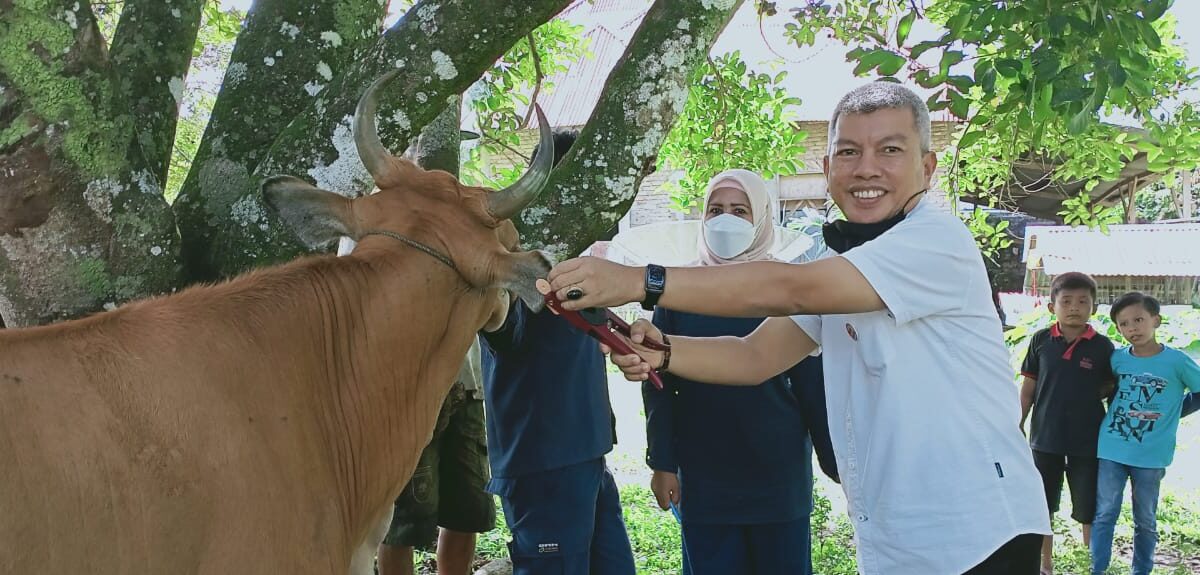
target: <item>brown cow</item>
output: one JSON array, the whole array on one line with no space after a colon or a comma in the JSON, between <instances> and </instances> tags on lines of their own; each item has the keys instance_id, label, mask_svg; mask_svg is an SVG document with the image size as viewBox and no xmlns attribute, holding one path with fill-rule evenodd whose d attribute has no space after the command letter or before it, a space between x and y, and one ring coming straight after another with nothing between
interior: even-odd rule
<instances>
[{"instance_id":1,"label":"brown cow","mask_svg":"<svg viewBox=\"0 0 1200 575\"><path fill-rule=\"evenodd\" d=\"M440 405L477 330L503 322L511 290L535 307L541 302L532 281L549 270L545 258L536 252L512 253L517 237L509 218L531 201L545 184L553 154L548 124L541 116L542 146L532 168L513 186L499 193L464 186L444 172L427 171L389 154L380 144L375 125L375 91L390 75L375 82L364 95L354 118L358 151L381 191L352 201L290 177L274 177L264 184L265 199L308 241L318 245L346 235L359 242L348 257L318 256L250 273L230 281L124 306L114 311L56 325L0 332L0 574L347 574L354 553L380 521L407 480L431 434Z\"/></svg>"}]
</instances>

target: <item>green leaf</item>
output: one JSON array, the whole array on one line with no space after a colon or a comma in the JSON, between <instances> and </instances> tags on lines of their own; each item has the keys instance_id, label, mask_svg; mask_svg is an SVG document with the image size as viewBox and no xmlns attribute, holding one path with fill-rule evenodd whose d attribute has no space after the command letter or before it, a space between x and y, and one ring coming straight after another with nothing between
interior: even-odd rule
<instances>
[{"instance_id":1,"label":"green leaf","mask_svg":"<svg viewBox=\"0 0 1200 575\"><path fill-rule=\"evenodd\" d=\"M985 136L984 130L978 129L972 129L972 130L965 132L960 139L957 146L960 150L971 146Z\"/></svg>"},{"instance_id":2,"label":"green leaf","mask_svg":"<svg viewBox=\"0 0 1200 575\"><path fill-rule=\"evenodd\" d=\"M1018 76L1021 72L1022 66L1020 61L1012 59L1000 59L995 62L995 69L1002 77L1011 78Z\"/></svg>"},{"instance_id":3,"label":"green leaf","mask_svg":"<svg viewBox=\"0 0 1200 575\"><path fill-rule=\"evenodd\" d=\"M1151 0L1146 8L1142 12L1144 18L1148 21L1155 21L1162 17L1171 4L1171 0Z\"/></svg>"},{"instance_id":4,"label":"green leaf","mask_svg":"<svg viewBox=\"0 0 1200 575\"><path fill-rule=\"evenodd\" d=\"M964 53L960 51L950 50L944 52L941 60L939 66L941 76L948 76L951 67L964 59Z\"/></svg>"},{"instance_id":5,"label":"green leaf","mask_svg":"<svg viewBox=\"0 0 1200 575\"><path fill-rule=\"evenodd\" d=\"M969 76L961 75L954 75L946 79L946 82L959 91L964 93L970 90L974 83L973 79Z\"/></svg>"},{"instance_id":6,"label":"green leaf","mask_svg":"<svg viewBox=\"0 0 1200 575\"><path fill-rule=\"evenodd\" d=\"M1082 35L1092 34L1094 31L1094 27L1087 21L1075 15L1067 15L1066 19L1070 25L1072 33Z\"/></svg>"},{"instance_id":7,"label":"green leaf","mask_svg":"<svg viewBox=\"0 0 1200 575\"><path fill-rule=\"evenodd\" d=\"M1112 86L1119 87L1123 86L1128 78L1128 74L1125 69L1121 66L1119 62L1113 61L1109 63L1108 71L1111 78L1111 82Z\"/></svg>"},{"instance_id":8,"label":"green leaf","mask_svg":"<svg viewBox=\"0 0 1200 575\"><path fill-rule=\"evenodd\" d=\"M1033 62L1034 72L1040 82L1047 82L1052 80L1058 73L1060 65L1059 56L1050 50L1039 50L1034 53Z\"/></svg>"},{"instance_id":9,"label":"green leaf","mask_svg":"<svg viewBox=\"0 0 1200 575\"><path fill-rule=\"evenodd\" d=\"M981 87L986 94L990 94L994 92L997 73L994 67L989 67L983 74L982 78L979 83Z\"/></svg>"},{"instance_id":10,"label":"green leaf","mask_svg":"<svg viewBox=\"0 0 1200 575\"><path fill-rule=\"evenodd\" d=\"M913 23L917 15L915 10L911 11L900 19L896 32L897 46L903 46L911 31Z\"/></svg>"},{"instance_id":11,"label":"green leaf","mask_svg":"<svg viewBox=\"0 0 1200 575\"><path fill-rule=\"evenodd\" d=\"M952 114L961 119L965 119L969 116L970 106L970 101L959 93L955 91L948 91L951 103L949 108Z\"/></svg>"},{"instance_id":12,"label":"green leaf","mask_svg":"<svg viewBox=\"0 0 1200 575\"><path fill-rule=\"evenodd\" d=\"M1151 50L1156 51L1162 47L1162 42L1161 38L1148 21L1142 20L1137 23L1138 34Z\"/></svg>"},{"instance_id":13,"label":"green leaf","mask_svg":"<svg viewBox=\"0 0 1200 575\"><path fill-rule=\"evenodd\" d=\"M886 58L883 63L880 64L878 70L880 75L887 76L894 76L907 61L904 57L894 53L888 52Z\"/></svg>"},{"instance_id":14,"label":"green leaf","mask_svg":"<svg viewBox=\"0 0 1200 575\"><path fill-rule=\"evenodd\" d=\"M969 7L962 7L956 15L949 19L946 26L951 37L961 37L964 32L964 28L972 15Z\"/></svg>"},{"instance_id":15,"label":"green leaf","mask_svg":"<svg viewBox=\"0 0 1200 575\"><path fill-rule=\"evenodd\" d=\"M1073 116L1069 121L1067 126L1069 135L1078 135L1084 132L1092 125L1094 118L1094 114L1092 108L1086 108Z\"/></svg>"},{"instance_id":16,"label":"green leaf","mask_svg":"<svg viewBox=\"0 0 1200 575\"><path fill-rule=\"evenodd\" d=\"M1054 84L1046 84L1039 93L1037 104L1035 108L1035 117L1039 119L1049 120L1052 112L1051 105L1054 89Z\"/></svg>"},{"instance_id":17,"label":"green leaf","mask_svg":"<svg viewBox=\"0 0 1200 575\"><path fill-rule=\"evenodd\" d=\"M914 60L918 59L922 55L929 50L933 48L945 45L945 43L941 41L922 41L910 50L910 58Z\"/></svg>"}]
</instances>

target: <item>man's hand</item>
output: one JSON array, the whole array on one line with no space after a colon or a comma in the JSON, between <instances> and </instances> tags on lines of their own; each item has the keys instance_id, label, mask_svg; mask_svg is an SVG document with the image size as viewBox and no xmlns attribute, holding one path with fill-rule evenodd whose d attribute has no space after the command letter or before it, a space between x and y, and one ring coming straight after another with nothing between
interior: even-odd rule
<instances>
[{"instance_id":1,"label":"man's hand","mask_svg":"<svg viewBox=\"0 0 1200 575\"><path fill-rule=\"evenodd\" d=\"M557 265L549 272L548 279L552 288L565 309L578 310L590 307L612 307L634 302L641 302L645 297L643 268L626 266L595 257L582 257L565 261ZM573 299L571 295L581 296Z\"/></svg>"},{"instance_id":2,"label":"man's hand","mask_svg":"<svg viewBox=\"0 0 1200 575\"><path fill-rule=\"evenodd\" d=\"M651 489L654 494L658 504L662 510L669 510L669 503L673 503L678 507L680 500L679 485L677 474L663 471L653 471L651 482Z\"/></svg>"},{"instance_id":3,"label":"man's hand","mask_svg":"<svg viewBox=\"0 0 1200 575\"><path fill-rule=\"evenodd\" d=\"M654 341L663 341L663 333L650 322L644 319L639 319L630 326L631 335L628 339L619 333L615 334L625 340L637 354L623 355L612 354L612 349L604 345L600 346L603 353L610 355L610 361L620 369L628 381L644 381L648 379L651 371L662 366L664 352L653 350L640 344L648 338Z\"/></svg>"}]
</instances>

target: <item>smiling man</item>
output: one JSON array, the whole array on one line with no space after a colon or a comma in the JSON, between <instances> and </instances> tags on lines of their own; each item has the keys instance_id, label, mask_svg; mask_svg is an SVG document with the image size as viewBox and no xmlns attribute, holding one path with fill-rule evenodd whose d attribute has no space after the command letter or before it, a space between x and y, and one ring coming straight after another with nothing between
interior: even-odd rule
<instances>
[{"instance_id":1,"label":"smiling man","mask_svg":"<svg viewBox=\"0 0 1200 575\"><path fill-rule=\"evenodd\" d=\"M1041 481L1019 428L1020 406L982 258L968 229L952 214L940 210L924 196L936 168L927 107L920 98L899 84L876 82L848 92L833 113L824 170L830 194L847 219L826 226L823 234L836 256L805 264L755 262L703 268L632 268L593 258L572 259L554 268L549 277L551 289L573 309L638 302L699 314L742 317L773 316L747 337L701 338L670 337L671 351L665 354L634 345L639 354L611 358L633 380L644 380L653 368L690 380L729 385L753 385L772 377L823 348L831 436L857 537L859 570L866 574L972 574L1037 575L1042 535L1051 533ZM663 337L648 321L634 325L632 341Z\"/></svg>"}]
</instances>

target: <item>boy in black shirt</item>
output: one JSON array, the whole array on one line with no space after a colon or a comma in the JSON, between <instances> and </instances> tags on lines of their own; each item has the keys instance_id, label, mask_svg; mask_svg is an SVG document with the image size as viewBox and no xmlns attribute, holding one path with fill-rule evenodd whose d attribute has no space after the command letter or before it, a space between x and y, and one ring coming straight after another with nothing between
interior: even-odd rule
<instances>
[{"instance_id":1,"label":"boy in black shirt","mask_svg":"<svg viewBox=\"0 0 1200 575\"><path fill-rule=\"evenodd\" d=\"M1096 283L1090 276L1075 271L1058 275L1052 282L1050 310L1056 317L1056 323L1036 333L1031 339L1021 370L1024 379L1021 390L1022 428L1031 411L1030 441L1036 465L1042 476L1049 509L1052 515L1058 510L1065 473L1072 500L1072 518L1082 524L1084 541L1089 541L1092 521L1096 506L1097 446L1099 430L1106 411L1102 401L1111 390L1113 382L1110 360L1114 347L1110 340L1093 329L1087 321L1096 310ZM1052 557L1053 537L1045 536L1042 554L1042 575L1053 574Z\"/></svg>"}]
</instances>

